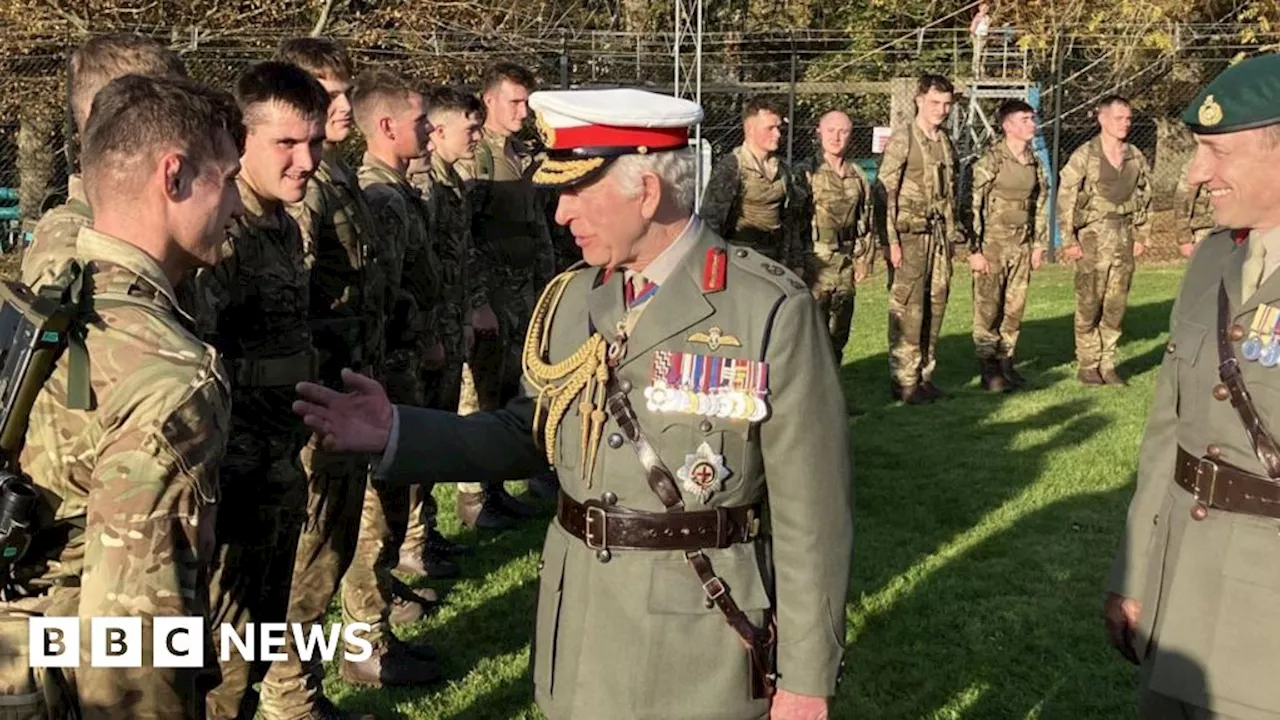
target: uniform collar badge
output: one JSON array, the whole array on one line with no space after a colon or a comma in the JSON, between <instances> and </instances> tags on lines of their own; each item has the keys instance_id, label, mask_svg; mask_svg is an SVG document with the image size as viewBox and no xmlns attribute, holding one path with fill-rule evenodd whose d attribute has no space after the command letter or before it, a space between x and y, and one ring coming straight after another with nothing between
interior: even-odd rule
<instances>
[{"instance_id":1,"label":"uniform collar badge","mask_svg":"<svg viewBox=\"0 0 1280 720\"><path fill-rule=\"evenodd\" d=\"M741 347L742 343L737 337L731 334L725 334L718 326L710 328L707 332L695 332L688 336L686 341L690 343L697 343L706 344L711 351L717 351L721 346L730 347Z\"/></svg>"},{"instance_id":2,"label":"uniform collar badge","mask_svg":"<svg viewBox=\"0 0 1280 720\"><path fill-rule=\"evenodd\" d=\"M723 456L715 453L707 442L702 442L695 453L685 455L685 463L677 472L683 490L695 494L701 503L705 503L714 493L723 489L723 483L731 474L724 464Z\"/></svg>"}]
</instances>

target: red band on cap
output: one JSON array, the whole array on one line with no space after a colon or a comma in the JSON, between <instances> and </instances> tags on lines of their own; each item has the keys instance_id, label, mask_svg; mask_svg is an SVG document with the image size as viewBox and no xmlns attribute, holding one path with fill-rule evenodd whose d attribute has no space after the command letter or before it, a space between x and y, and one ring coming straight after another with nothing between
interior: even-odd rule
<instances>
[{"instance_id":1,"label":"red band on cap","mask_svg":"<svg viewBox=\"0 0 1280 720\"><path fill-rule=\"evenodd\" d=\"M651 150L664 150L685 147L688 143L688 127L664 128L632 128L598 125L577 126L579 127L556 128L548 150L568 150L585 147L637 147L644 146Z\"/></svg>"}]
</instances>

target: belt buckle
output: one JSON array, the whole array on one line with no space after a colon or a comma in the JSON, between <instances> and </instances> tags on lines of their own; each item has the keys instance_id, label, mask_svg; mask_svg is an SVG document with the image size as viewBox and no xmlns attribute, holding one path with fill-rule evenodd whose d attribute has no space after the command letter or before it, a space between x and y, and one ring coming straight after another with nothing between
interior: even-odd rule
<instances>
[{"instance_id":1,"label":"belt buckle","mask_svg":"<svg viewBox=\"0 0 1280 720\"><path fill-rule=\"evenodd\" d=\"M1203 457L1199 459L1196 471L1195 496L1198 501L1207 506L1213 506L1214 495L1216 488L1216 482L1218 474L1218 464L1211 460ZM1202 493L1202 480L1206 474L1209 476L1207 499Z\"/></svg>"},{"instance_id":2,"label":"belt buckle","mask_svg":"<svg viewBox=\"0 0 1280 720\"><path fill-rule=\"evenodd\" d=\"M588 548L594 550L607 550L607 511L602 507L591 505L585 505L584 542ZM596 534L592 528L598 524L599 545L592 541Z\"/></svg>"},{"instance_id":3,"label":"belt buckle","mask_svg":"<svg viewBox=\"0 0 1280 720\"><path fill-rule=\"evenodd\" d=\"M703 583L703 589L708 599L714 602L727 593L727 588L719 576L713 576L712 578Z\"/></svg>"}]
</instances>

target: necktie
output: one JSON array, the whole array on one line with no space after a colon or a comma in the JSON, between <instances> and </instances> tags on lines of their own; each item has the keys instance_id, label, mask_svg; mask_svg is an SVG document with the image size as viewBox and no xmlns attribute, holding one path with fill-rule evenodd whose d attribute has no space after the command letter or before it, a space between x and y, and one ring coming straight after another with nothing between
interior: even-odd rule
<instances>
[{"instance_id":1,"label":"necktie","mask_svg":"<svg viewBox=\"0 0 1280 720\"><path fill-rule=\"evenodd\" d=\"M1266 248L1261 234L1252 232L1248 240L1247 253L1243 266L1242 275L1242 301L1247 299L1255 293L1262 281L1266 265Z\"/></svg>"},{"instance_id":2,"label":"necktie","mask_svg":"<svg viewBox=\"0 0 1280 720\"><path fill-rule=\"evenodd\" d=\"M624 291L624 295L628 310L637 310L649 301L657 291L658 286L645 278L641 273L633 273L629 279Z\"/></svg>"}]
</instances>

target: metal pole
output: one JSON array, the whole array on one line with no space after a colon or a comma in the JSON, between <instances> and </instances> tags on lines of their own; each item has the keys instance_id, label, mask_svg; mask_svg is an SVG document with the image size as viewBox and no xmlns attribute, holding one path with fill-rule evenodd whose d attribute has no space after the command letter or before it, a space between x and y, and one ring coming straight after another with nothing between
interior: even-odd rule
<instances>
[{"instance_id":1,"label":"metal pole","mask_svg":"<svg viewBox=\"0 0 1280 720\"><path fill-rule=\"evenodd\" d=\"M1054 63L1055 83L1053 97L1054 126L1051 153L1051 165L1047 174L1050 180L1049 210L1051 241L1048 249L1049 261L1053 262L1056 257L1056 249L1062 240L1059 236L1058 209L1057 197L1058 171L1060 164L1062 109L1064 50L1063 31L1061 27L1055 36Z\"/></svg>"},{"instance_id":2,"label":"metal pole","mask_svg":"<svg viewBox=\"0 0 1280 720\"><path fill-rule=\"evenodd\" d=\"M567 47L567 35L563 29L561 32L561 48L559 61L560 67L560 76L562 89L570 89L570 69L568 52Z\"/></svg>"},{"instance_id":3,"label":"metal pole","mask_svg":"<svg viewBox=\"0 0 1280 720\"><path fill-rule=\"evenodd\" d=\"M797 91L797 56L794 30L790 30L790 79L788 112L787 161L789 165L794 162L793 157L796 95Z\"/></svg>"}]
</instances>

